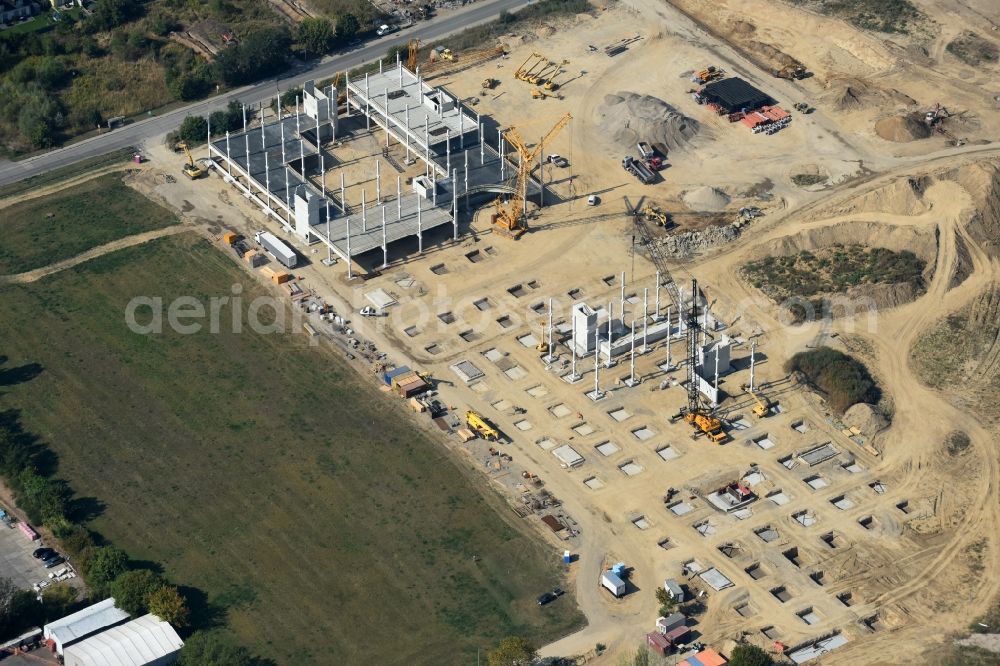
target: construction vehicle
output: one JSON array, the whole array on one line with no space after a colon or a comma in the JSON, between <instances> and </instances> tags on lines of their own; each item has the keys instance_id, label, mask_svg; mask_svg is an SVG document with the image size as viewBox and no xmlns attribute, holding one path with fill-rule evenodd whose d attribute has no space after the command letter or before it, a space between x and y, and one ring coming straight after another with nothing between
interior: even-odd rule
<instances>
[{"instance_id":1,"label":"construction vehicle","mask_svg":"<svg viewBox=\"0 0 1000 666\"><path fill-rule=\"evenodd\" d=\"M774 77L792 80L798 80L803 78L806 76L807 72L806 68L799 64L794 64L792 65L786 65L778 69L773 69L771 73Z\"/></svg>"},{"instance_id":2,"label":"construction vehicle","mask_svg":"<svg viewBox=\"0 0 1000 666\"><path fill-rule=\"evenodd\" d=\"M549 353L549 344L545 341L541 341L535 346L536 351L545 354Z\"/></svg>"},{"instance_id":3,"label":"construction vehicle","mask_svg":"<svg viewBox=\"0 0 1000 666\"><path fill-rule=\"evenodd\" d=\"M531 92L532 99L558 98L558 96L538 88L533 88Z\"/></svg>"},{"instance_id":4,"label":"construction vehicle","mask_svg":"<svg viewBox=\"0 0 1000 666\"><path fill-rule=\"evenodd\" d=\"M699 310L697 281L692 278L691 305L686 313L687 339L687 404L677 416L681 416L702 434L715 444L721 444L729 438L723 429L721 420L714 414L714 409L704 406L699 389L699 377L696 370L701 323Z\"/></svg>"},{"instance_id":5,"label":"construction vehicle","mask_svg":"<svg viewBox=\"0 0 1000 666\"><path fill-rule=\"evenodd\" d=\"M447 61L451 61L455 60L455 56L450 48L445 48L440 51L440 59Z\"/></svg>"},{"instance_id":6,"label":"construction vehicle","mask_svg":"<svg viewBox=\"0 0 1000 666\"><path fill-rule=\"evenodd\" d=\"M666 227L669 225L669 217L668 213L657 206L653 204L648 204L639 212L646 220L654 222L659 226Z\"/></svg>"},{"instance_id":7,"label":"construction vehicle","mask_svg":"<svg viewBox=\"0 0 1000 666\"><path fill-rule=\"evenodd\" d=\"M500 83L498 79L488 77L482 80L481 86L485 90L492 90Z\"/></svg>"},{"instance_id":8,"label":"construction vehicle","mask_svg":"<svg viewBox=\"0 0 1000 666\"><path fill-rule=\"evenodd\" d=\"M720 78L724 75L724 70L721 69L714 66L710 66L692 75L691 80L693 83L705 84Z\"/></svg>"},{"instance_id":9,"label":"construction vehicle","mask_svg":"<svg viewBox=\"0 0 1000 666\"><path fill-rule=\"evenodd\" d=\"M645 184L653 183L656 177L655 174L646 164L630 155L627 155L622 161L622 167L628 172L635 176Z\"/></svg>"},{"instance_id":10,"label":"construction vehicle","mask_svg":"<svg viewBox=\"0 0 1000 666\"><path fill-rule=\"evenodd\" d=\"M554 91L559 89L561 85L560 83L556 82L556 77L557 78L565 73L565 70L561 70L556 72L553 76L548 79L543 86L545 90L550 91Z\"/></svg>"},{"instance_id":11,"label":"construction vehicle","mask_svg":"<svg viewBox=\"0 0 1000 666\"><path fill-rule=\"evenodd\" d=\"M183 142L177 145L185 154L188 161L182 167L183 172L188 178L193 180L201 178L205 175L205 170L197 165L186 143Z\"/></svg>"},{"instance_id":12,"label":"construction vehicle","mask_svg":"<svg viewBox=\"0 0 1000 666\"><path fill-rule=\"evenodd\" d=\"M762 393L746 384L742 384L741 388L754 399L755 404L752 408L754 415L759 418L764 418L770 415L772 407L769 399Z\"/></svg>"},{"instance_id":13,"label":"construction vehicle","mask_svg":"<svg viewBox=\"0 0 1000 666\"><path fill-rule=\"evenodd\" d=\"M432 49L427 63L422 66L422 72L429 74L433 73L438 74L457 71L482 63L494 58L506 56L509 51L509 45L499 42L489 47L459 52L454 52L447 48L439 47Z\"/></svg>"},{"instance_id":14,"label":"construction vehicle","mask_svg":"<svg viewBox=\"0 0 1000 666\"><path fill-rule=\"evenodd\" d=\"M533 52L514 72L514 77L519 80L524 80L530 71L534 70L537 66L548 61L540 54ZM529 67L529 62L531 63Z\"/></svg>"},{"instance_id":15,"label":"construction vehicle","mask_svg":"<svg viewBox=\"0 0 1000 666\"><path fill-rule=\"evenodd\" d=\"M407 49L406 68L412 72L416 71L418 53L420 45L420 41L417 39L410 39L407 45Z\"/></svg>"},{"instance_id":16,"label":"construction vehicle","mask_svg":"<svg viewBox=\"0 0 1000 666\"><path fill-rule=\"evenodd\" d=\"M485 440L492 441L499 441L499 432L491 425L484 418L474 411L468 410L466 413L466 425L470 428Z\"/></svg>"},{"instance_id":17,"label":"construction vehicle","mask_svg":"<svg viewBox=\"0 0 1000 666\"><path fill-rule=\"evenodd\" d=\"M512 127L503 133L506 142L518 152L520 158L517 170L511 169L513 175L509 182L513 193L507 202L503 203L503 195L494 201L493 228L498 234L517 240L526 230L524 222L528 183L533 166L545 145L572 120L571 114L566 113L546 134L533 149L528 149L524 141L516 129Z\"/></svg>"}]
</instances>

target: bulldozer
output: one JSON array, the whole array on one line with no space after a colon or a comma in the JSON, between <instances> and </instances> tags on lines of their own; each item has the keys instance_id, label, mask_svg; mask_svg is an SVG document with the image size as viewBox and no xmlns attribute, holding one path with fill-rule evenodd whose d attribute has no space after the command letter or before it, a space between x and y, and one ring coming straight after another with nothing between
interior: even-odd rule
<instances>
[{"instance_id":1,"label":"bulldozer","mask_svg":"<svg viewBox=\"0 0 1000 666\"><path fill-rule=\"evenodd\" d=\"M805 67L801 65L796 64L794 65L786 65L778 69L772 70L772 75L778 78L793 80L798 80L804 78L807 72Z\"/></svg>"},{"instance_id":2,"label":"bulldozer","mask_svg":"<svg viewBox=\"0 0 1000 666\"><path fill-rule=\"evenodd\" d=\"M185 154L188 161L183 165L182 169L185 176L192 180L199 179L205 175L205 170L197 165L190 152L187 144L182 142L178 146Z\"/></svg>"}]
</instances>

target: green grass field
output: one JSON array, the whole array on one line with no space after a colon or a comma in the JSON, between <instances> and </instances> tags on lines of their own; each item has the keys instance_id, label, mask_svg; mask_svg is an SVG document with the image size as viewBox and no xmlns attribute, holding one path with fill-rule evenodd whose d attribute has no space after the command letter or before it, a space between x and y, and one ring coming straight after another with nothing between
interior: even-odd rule
<instances>
[{"instance_id":1,"label":"green grass field","mask_svg":"<svg viewBox=\"0 0 1000 666\"><path fill-rule=\"evenodd\" d=\"M87 250L123 237L175 224L178 220L171 212L150 202L140 194L124 184L120 173L109 173L44 198L21 202L0 210L0 232L4 241L0 244L0 275L21 273L73 257Z\"/></svg>"},{"instance_id":2,"label":"green grass field","mask_svg":"<svg viewBox=\"0 0 1000 666\"><path fill-rule=\"evenodd\" d=\"M304 335L234 334L224 325L221 333L138 335L127 330L122 312L136 294L161 297L230 295L233 284L244 284L243 307L262 289L207 241L185 234L122 250L30 284L0 288L0 349L12 367L37 361L44 368L37 378L4 389L3 408L20 408L25 427L41 436L58 456L58 475L100 508L89 525L136 560L161 563L170 580L189 589L198 626L222 623L247 647L282 664L474 664L477 648L487 648L504 635L521 634L541 643L577 627L582 619L569 596L540 609L534 597L562 581L556 550L521 532L499 497L473 487L487 483L477 475L469 481L440 445L418 430L400 401L383 394L325 349L307 347ZM225 323L233 310L222 308Z\"/></svg>"}]
</instances>

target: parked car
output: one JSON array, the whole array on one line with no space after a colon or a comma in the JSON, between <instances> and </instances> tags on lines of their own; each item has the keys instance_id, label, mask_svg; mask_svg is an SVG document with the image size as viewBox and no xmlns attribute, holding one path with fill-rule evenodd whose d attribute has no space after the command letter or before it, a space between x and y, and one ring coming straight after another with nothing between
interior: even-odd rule
<instances>
[{"instance_id":1,"label":"parked car","mask_svg":"<svg viewBox=\"0 0 1000 666\"><path fill-rule=\"evenodd\" d=\"M590 195L587 200L587 204L590 206L597 206L600 202L600 198L596 195Z\"/></svg>"},{"instance_id":2,"label":"parked car","mask_svg":"<svg viewBox=\"0 0 1000 666\"><path fill-rule=\"evenodd\" d=\"M556 595L555 595L550 592L546 592L538 597L537 602L539 606L543 606L557 599Z\"/></svg>"},{"instance_id":3,"label":"parked car","mask_svg":"<svg viewBox=\"0 0 1000 666\"><path fill-rule=\"evenodd\" d=\"M48 569L56 566L65 562L65 560L61 555L56 555L54 558L44 561L44 567Z\"/></svg>"},{"instance_id":4,"label":"parked car","mask_svg":"<svg viewBox=\"0 0 1000 666\"><path fill-rule=\"evenodd\" d=\"M556 154L550 154L548 157L548 161L558 167L563 168L567 167L569 164L565 158L560 155Z\"/></svg>"},{"instance_id":5,"label":"parked car","mask_svg":"<svg viewBox=\"0 0 1000 666\"><path fill-rule=\"evenodd\" d=\"M382 316L382 312L378 309L374 307L370 306L365 306L359 310L359 315L367 317L377 317Z\"/></svg>"},{"instance_id":6,"label":"parked car","mask_svg":"<svg viewBox=\"0 0 1000 666\"><path fill-rule=\"evenodd\" d=\"M57 554L55 550L51 548L45 547L36 549L31 555L36 559L47 559L52 556Z\"/></svg>"}]
</instances>

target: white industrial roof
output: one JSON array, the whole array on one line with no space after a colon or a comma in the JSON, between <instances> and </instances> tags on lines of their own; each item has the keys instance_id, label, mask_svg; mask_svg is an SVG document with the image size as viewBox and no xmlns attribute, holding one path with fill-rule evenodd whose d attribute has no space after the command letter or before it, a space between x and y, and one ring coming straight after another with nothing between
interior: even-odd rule
<instances>
[{"instance_id":1,"label":"white industrial roof","mask_svg":"<svg viewBox=\"0 0 1000 666\"><path fill-rule=\"evenodd\" d=\"M100 602L44 626L44 638L53 639L62 645L90 634L101 629L115 624L129 618L129 614L115 607L115 603L112 597Z\"/></svg>"},{"instance_id":2,"label":"white industrial roof","mask_svg":"<svg viewBox=\"0 0 1000 666\"><path fill-rule=\"evenodd\" d=\"M142 666L177 652L183 646L183 642L171 626L154 615L148 614L135 620L100 633L67 648L64 653L64 662L66 666Z\"/></svg>"}]
</instances>

